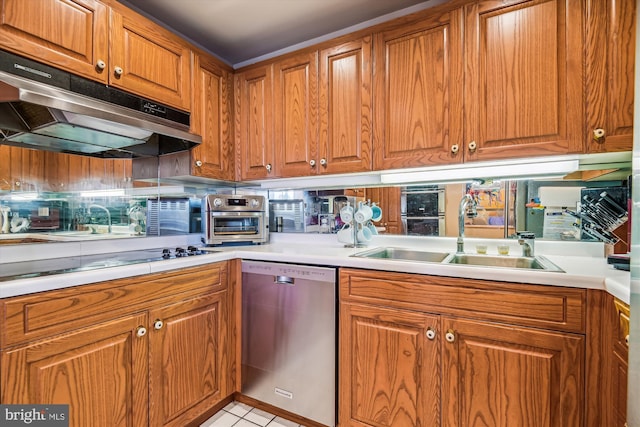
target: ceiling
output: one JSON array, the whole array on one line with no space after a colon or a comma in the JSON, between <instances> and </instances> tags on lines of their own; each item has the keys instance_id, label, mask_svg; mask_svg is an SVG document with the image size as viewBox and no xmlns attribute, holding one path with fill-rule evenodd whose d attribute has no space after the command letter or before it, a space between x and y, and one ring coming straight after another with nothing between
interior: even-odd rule
<instances>
[{"instance_id":1,"label":"ceiling","mask_svg":"<svg viewBox=\"0 0 640 427\"><path fill-rule=\"evenodd\" d=\"M179 0L119 0L124 4L162 24L202 47L236 68L292 50L378 23L439 4L445 0Z\"/></svg>"}]
</instances>

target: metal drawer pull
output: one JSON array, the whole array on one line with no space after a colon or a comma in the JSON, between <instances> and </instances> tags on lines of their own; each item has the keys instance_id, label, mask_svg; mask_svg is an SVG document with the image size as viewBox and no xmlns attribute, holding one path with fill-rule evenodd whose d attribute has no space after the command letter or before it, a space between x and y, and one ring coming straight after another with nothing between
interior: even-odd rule
<instances>
[{"instance_id":1,"label":"metal drawer pull","mask_svg":"<svg viewBox=\"0 0 640 427\"><path fill-rule=\"evenodd\" d=\"M450 330L445 334L445 338L447 342L452 343L455 341L455 335L453 331L451 330Z\"/></svg>"},{"instance_id":2,"label":"metal drawer pull","mask_svg":"<svg viewBox=\"0 0 640 427\"><path fill-rule=\"evenodd\" d=\"M435 330L430 327L429 327L426 332L426 337L430 340L434 340L436 336L436 334Z\"/></svg>"},{"instance_id":3,"label":"metal drawer pull","mask_svg":"<svg viewBox=\"0 0 640 427\"><path fill-rule=\"evenodd\" d=\"M275 276L274 279L274 283L279 284L294 285L295 281L294 278L287 276Z\"/></svg>"}]
</instances>

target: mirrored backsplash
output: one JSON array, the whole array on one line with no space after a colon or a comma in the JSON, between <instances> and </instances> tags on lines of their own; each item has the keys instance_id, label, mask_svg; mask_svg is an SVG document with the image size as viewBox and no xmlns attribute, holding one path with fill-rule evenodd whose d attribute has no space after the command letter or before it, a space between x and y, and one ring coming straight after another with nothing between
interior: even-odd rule
<instances>
[{"instance_id":1,"label":"mirrored backsplash","mask_svg":"<svg viewBox=\"0 0 640 427\"><path fill-rule=\"evenodd\" d=\"M458 235L459 203L464 194L471 194L477 208L475 216L464 217L465 237L508 238L518 231L531 231L538 238L576 241L599 240L616 245L616 252L625 252L628 241L627 212L628 187L625 179L595 182L578 180L486 180L434 185L427 182L408 186L366 187L301 190L271 190L249 185L224 182L209 183L155 179L152 171L143 179L119 160L81 158L71 155L67 163L31 168L30 150L25 150L17 179L15 161L2 163L0 170L0 243L23 243L61 240L65 238L135 238L160 235L201 233L201 199L207 194L260 194L269 200L268 218L271 232L308 233L337 233L345 224L338 212L346 205L356 206L360 203L377 206L382 214L370 225L380 234L454 237Z\"/></svg>"}]
</instances>

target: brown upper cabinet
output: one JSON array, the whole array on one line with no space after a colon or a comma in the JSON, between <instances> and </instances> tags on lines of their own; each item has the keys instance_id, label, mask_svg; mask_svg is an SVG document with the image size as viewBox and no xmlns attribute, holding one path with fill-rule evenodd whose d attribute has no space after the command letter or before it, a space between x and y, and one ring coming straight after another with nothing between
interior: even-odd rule
<instances>
[{"instance_id":1,"label":"brown upper cabinet","mask_svg":"<svg viewBox=\"0 0 640 427\"><path fill-rule=\"evenodd\" d=\"M274 82L273 111L276 163L276 174L281 177L290 177L310 175L314 174L319 165L317 159L318 121L318 55L316 51L309 53L304 53L278 61L274 65Z\"/></svg>"},{"instance_id":2,"label":"brown upper cabinet","mask_svg":"<svg viewBox=\"0 0 640 427\"><path fill-rule=\"evenodd\" d=\"M429 15L418 22L377 33L375 37L374 107L375 111L374 169L386 169L480 160L563 154L581 151L582 93L582 2L578 0L535 0L531 1L487 1L470 3L463 8Z\"/></svg>"},{"instance_id":3,"label":"brown upper cabinet","mask_svg":"<svg viewBox=\"0 0 640 427\"><path fill-rule=\"evenodd\" d=\"M636 16L636 0L610 0L606 1L590 0L586 2L586 37L587 117L585 134L586 152L591 153L619 151L628 151L632 149L633 123L634 77Z\"/></svg>"},{"instance_id":4,"label":"brown upper cabinet","mask_svg":"<svg viewBox=\"0 0 640 427\"><path fill-rule=\"evenodd\" d=\"M457 153L466 161L567 154L582 151L583 91L583 54L582 21L584 6L582 0L534 0L530 1L485 1L467 5L465 9L465 138Z\"/></svg>"},{"instance_id":5,"label":"brown upper cabinet","mask_svg":"<svg viewBox=\"0 0 640 427\"><path fill-rule=\"evenodd\" d=\"M241 180L247 180L277 177L275 169L272 110L273 94L273 65L267 65L244 72L235 75L235 94L236 98L235 109L237 165L239 169L238 174Z\"/></svg>"},{"instance_id":6,"label":"brown upper cabinet","mask_svg":"<svg viewBox=\"0 0 640 427\"><path fill-rule=\"evenodd\" d=\"M94 0L1 0L0 47L87 78L111 85L186 111L190 109L190 46L174 34L114 1L102 3Z\"/></svg>"},{"instance_id":7,"label":"brown upper cabinet","mask_svg":"<svg viewBox=\"0 0 640 427\"><path fill-rule=\"evenodd\" d=\"M462 9L427 15L414 23L401 22L397 27L374 34L374 140L373 145L374 169L379 170L460 162L462 157L451 155L452 147L459 145L462 140L462 70L463 66L462 47Z\"/></svg>"},{"instance_id":8,"label":"brown upper cabinet","mask_svg":"<svg viewBox=\"0 0 640 427\"><path fill-rule=\"evenodd\" d=\"M109 8L99 1L93 0L34 0L26 2L22 0L1 0L2 13L0 17L0 47L45 63L62 68L87 78L107 83L109 73L105 71L109 56L108 45L108 34Z\"/></svg>"},{"instance_id":9,"label":"brown upper cabinet","mask_svg":"<svg viewBox=\"0 0 640 427\"><path fill-rule=\"evenodd\" d=\"M237 75L236 80L237 97L236 114L238 153L242 179L256 179L276 177L294 177L330 173L345 173L371 170L371 78L371 37L367 36L356 40L344 42L319 51L303 52L277 60L271 64L252 68Z\"/></svg>"},{"instance_id":10,"label":"brown upper cabinet","mask_svg":"<svg viewBox=\"0 0 640 427\"><path fill-rule=\"evenodd\" d=\"M372 120L371 89L372 76L371 63L372 48L371 35L357 40L345 42L320 51L319 122L320 126L319 133L317 168L317 173L342 173L368 171L372 169Z\"/></svg>"},{"instance_id":11,"label":"brown upper cabinet","mask_svg":"<svg viewBox=\"0 0 640 427\"><path fill-rule=\"evenodd\" d=\"M159 163L159 173L161 178L185 176L231 181L235 180L233 140L232 129L232 91L233 81L230 71L211 56L200 52L195 52L193 63L191 110L191 132L202 136L202 143L191 150L160 156Z\"/></svg>"}]
</instances>

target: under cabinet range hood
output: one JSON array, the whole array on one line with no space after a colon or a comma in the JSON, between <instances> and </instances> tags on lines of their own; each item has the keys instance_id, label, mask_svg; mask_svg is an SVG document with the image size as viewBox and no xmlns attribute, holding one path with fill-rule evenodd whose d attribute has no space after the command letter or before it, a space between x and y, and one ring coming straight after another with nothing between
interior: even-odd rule
<instances>
[{"instance_id":1,"label":"under cabinet range hood","mask_svg":"<svg viewBox=\"0 0 640 427\"><path fill-rule=\"evenodd\" d=\"M0 144L106 158L130 158L155 156L187 150L201 143L201 137L190 133L190 118L189 114L71 74L0 50Z\"/></svg>"}]
</instances>

